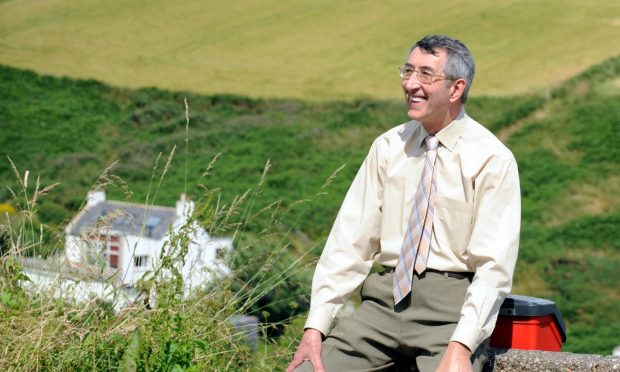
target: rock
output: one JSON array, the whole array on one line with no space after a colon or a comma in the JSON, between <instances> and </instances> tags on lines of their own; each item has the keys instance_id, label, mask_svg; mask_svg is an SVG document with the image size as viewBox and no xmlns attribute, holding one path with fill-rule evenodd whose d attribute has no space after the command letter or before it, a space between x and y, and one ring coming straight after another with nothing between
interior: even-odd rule
<instances>
[{"instance_id":1,"label":"rock","mask_svg":"<svg viewBox=\"0 0 620 372\"><path fill-rule=\"evenodd\" d=\"M609 371L616 371L620 372L620 357L616 356L604 356L589 354L578 354L563 352L553 352L511 349L490 349L489 357L493 364L492 369L487 369L497 372L546 371L594 371L598 372Z\"/></svg>"}]
</instances>

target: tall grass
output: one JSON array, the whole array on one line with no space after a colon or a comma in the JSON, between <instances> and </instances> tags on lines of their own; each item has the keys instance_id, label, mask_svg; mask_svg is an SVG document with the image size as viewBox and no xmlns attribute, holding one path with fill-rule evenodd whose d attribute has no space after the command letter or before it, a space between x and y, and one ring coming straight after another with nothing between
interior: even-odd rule
<instances>
[{"instance_id":1,"label":"tall grass","mask_svg":"<svg viewBox=\"0 0 620 372\"><path fill-rule=\"evenodd\" d=\"M220 191L202 186L203 194L197 197L195 212L178 231L171 230L157 266L139 281L136 300L119 311L115 311L115 300L122 296L122 288L111 278L107 278L114 293L112 302L95 297L85 302L76 301L68 290L61 294L56 290L62 285L58 283L36 292L24 289L29 280L21 263L23 257L39 250L45 245L62 246L62 241L49 242L55 235L45 235L46 226L37 222L36 214L38 202L56 186L29 185L29 170L23 173L11 162L11 166L21 188L18 192L11 190L18 213L1 226L0 287L2 294L0 305L0 363L4 370L226 370L279 369L285 365L289 348L273 342L269 336L280 334L289 318L307 309L307 299L302 295L309 280L305 270L306 256L293 257L289 252L295 221L283 223L291 207L284 207L280 201L274 201L256 211L256 202L260 197L270 166L268 161L256 186L226 204L221 202ZM220 276L187 294L181 271L195 228L204 228L212 235L233 235L236 249L227 262L234 269L230 275ZM248 342L247 330L235 326L235 317L240 314L256 314L263 320L258 330L261 336L260 351ZM176 151L173 147L161 172L158 156L146 200L150 206L155 204L161 182L172 165ZM131 196L130 186L114 173L110 165L95 182L93 188L122 187ZM216 156L204 172L205 177L215 165ZM261 229L247 229L259 220ZM186 111L187 126L190 117ZM62 248L53 253L62 254Z\"/></svg>"}]
</instances>

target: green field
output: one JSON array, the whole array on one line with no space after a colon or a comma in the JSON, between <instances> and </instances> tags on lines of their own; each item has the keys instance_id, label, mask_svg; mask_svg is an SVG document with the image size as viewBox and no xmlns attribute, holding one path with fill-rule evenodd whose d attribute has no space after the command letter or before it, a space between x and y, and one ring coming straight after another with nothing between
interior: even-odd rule
<instances>
[{"instance_id":1,"label":"green field","mask_svg":"<svg viewBox=\"0 0 620 372\"><path fill-rule=\"evenodd\" d=\"M231 93L254 97L275 97L319 100L364 97L400 99L396 69L402 61L410 44L427 33L447 33L462 39L470 46L479 66L478 77L473 88L473 95L505 95L544 90L605 59L620 53L620 7L617 0L599 0L592 2L573 0L518 0L508 1L478 0L465 3L457 0L421 4L403 0L395 1L264 0L243 2L221 0L172 2L160 0L144 2L78 0L51 1L14 0L0 2L0 63L53 75L95 79L124 87L156 87L205 93Z\"/></svg>"}]
</instances>

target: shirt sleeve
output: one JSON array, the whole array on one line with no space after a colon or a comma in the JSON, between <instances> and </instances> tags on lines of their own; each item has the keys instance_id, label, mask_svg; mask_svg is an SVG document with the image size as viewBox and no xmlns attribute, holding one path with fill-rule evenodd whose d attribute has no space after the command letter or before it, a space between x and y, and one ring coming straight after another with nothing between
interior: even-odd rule
<instances>
[{"instance_id":1,"label":"shirt sleeve","mask_svg":"<svg viewBox=\"0 0 620 372\"><path fill-rule=\"evenodd\" d=\"M382 143L377 139L372 145L368 155L364 161L346 195L316 267L312 284L311 304L305 328L314 328L326 335L338 311L356 288L361 284L368 274L373 262L373 258L379 249L380 228L383 188L382 181L384 168L381 163Z\"/></svg>"},{"instance_id":2,"label":"shirt sleeve","mask_svg":"<svg viewBox=\"0 0 620 372\"><path fill-rule=\"evenodd\" d=\"M475 272L473 280L468 289L458 324L450 340L464 344L473 352L493 331L499 310L504 299L511 289L514 270L518 254L521 206L519 179L516 161L512 156L497 157L490 160L475 180L474 215L473 229L468 247L469 265Z\"/></svg>"}]
</instances>

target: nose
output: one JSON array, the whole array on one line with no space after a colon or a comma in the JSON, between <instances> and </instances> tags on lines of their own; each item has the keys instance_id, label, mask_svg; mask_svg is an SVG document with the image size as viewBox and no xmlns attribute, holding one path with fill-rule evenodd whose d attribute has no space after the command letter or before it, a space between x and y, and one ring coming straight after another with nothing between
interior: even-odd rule
<instances>
[{"instance_id":1,"label":"nose","mask_svg":"<svg viewBox=\"0 0 620 372\"><path fill-rule=\"evenodd\" d=\"M409 77L402 80L402 84L403 86L406 90L410 90L419 87L420 83L416 71L409 76Z\"/></svg>"}]
</instances>

